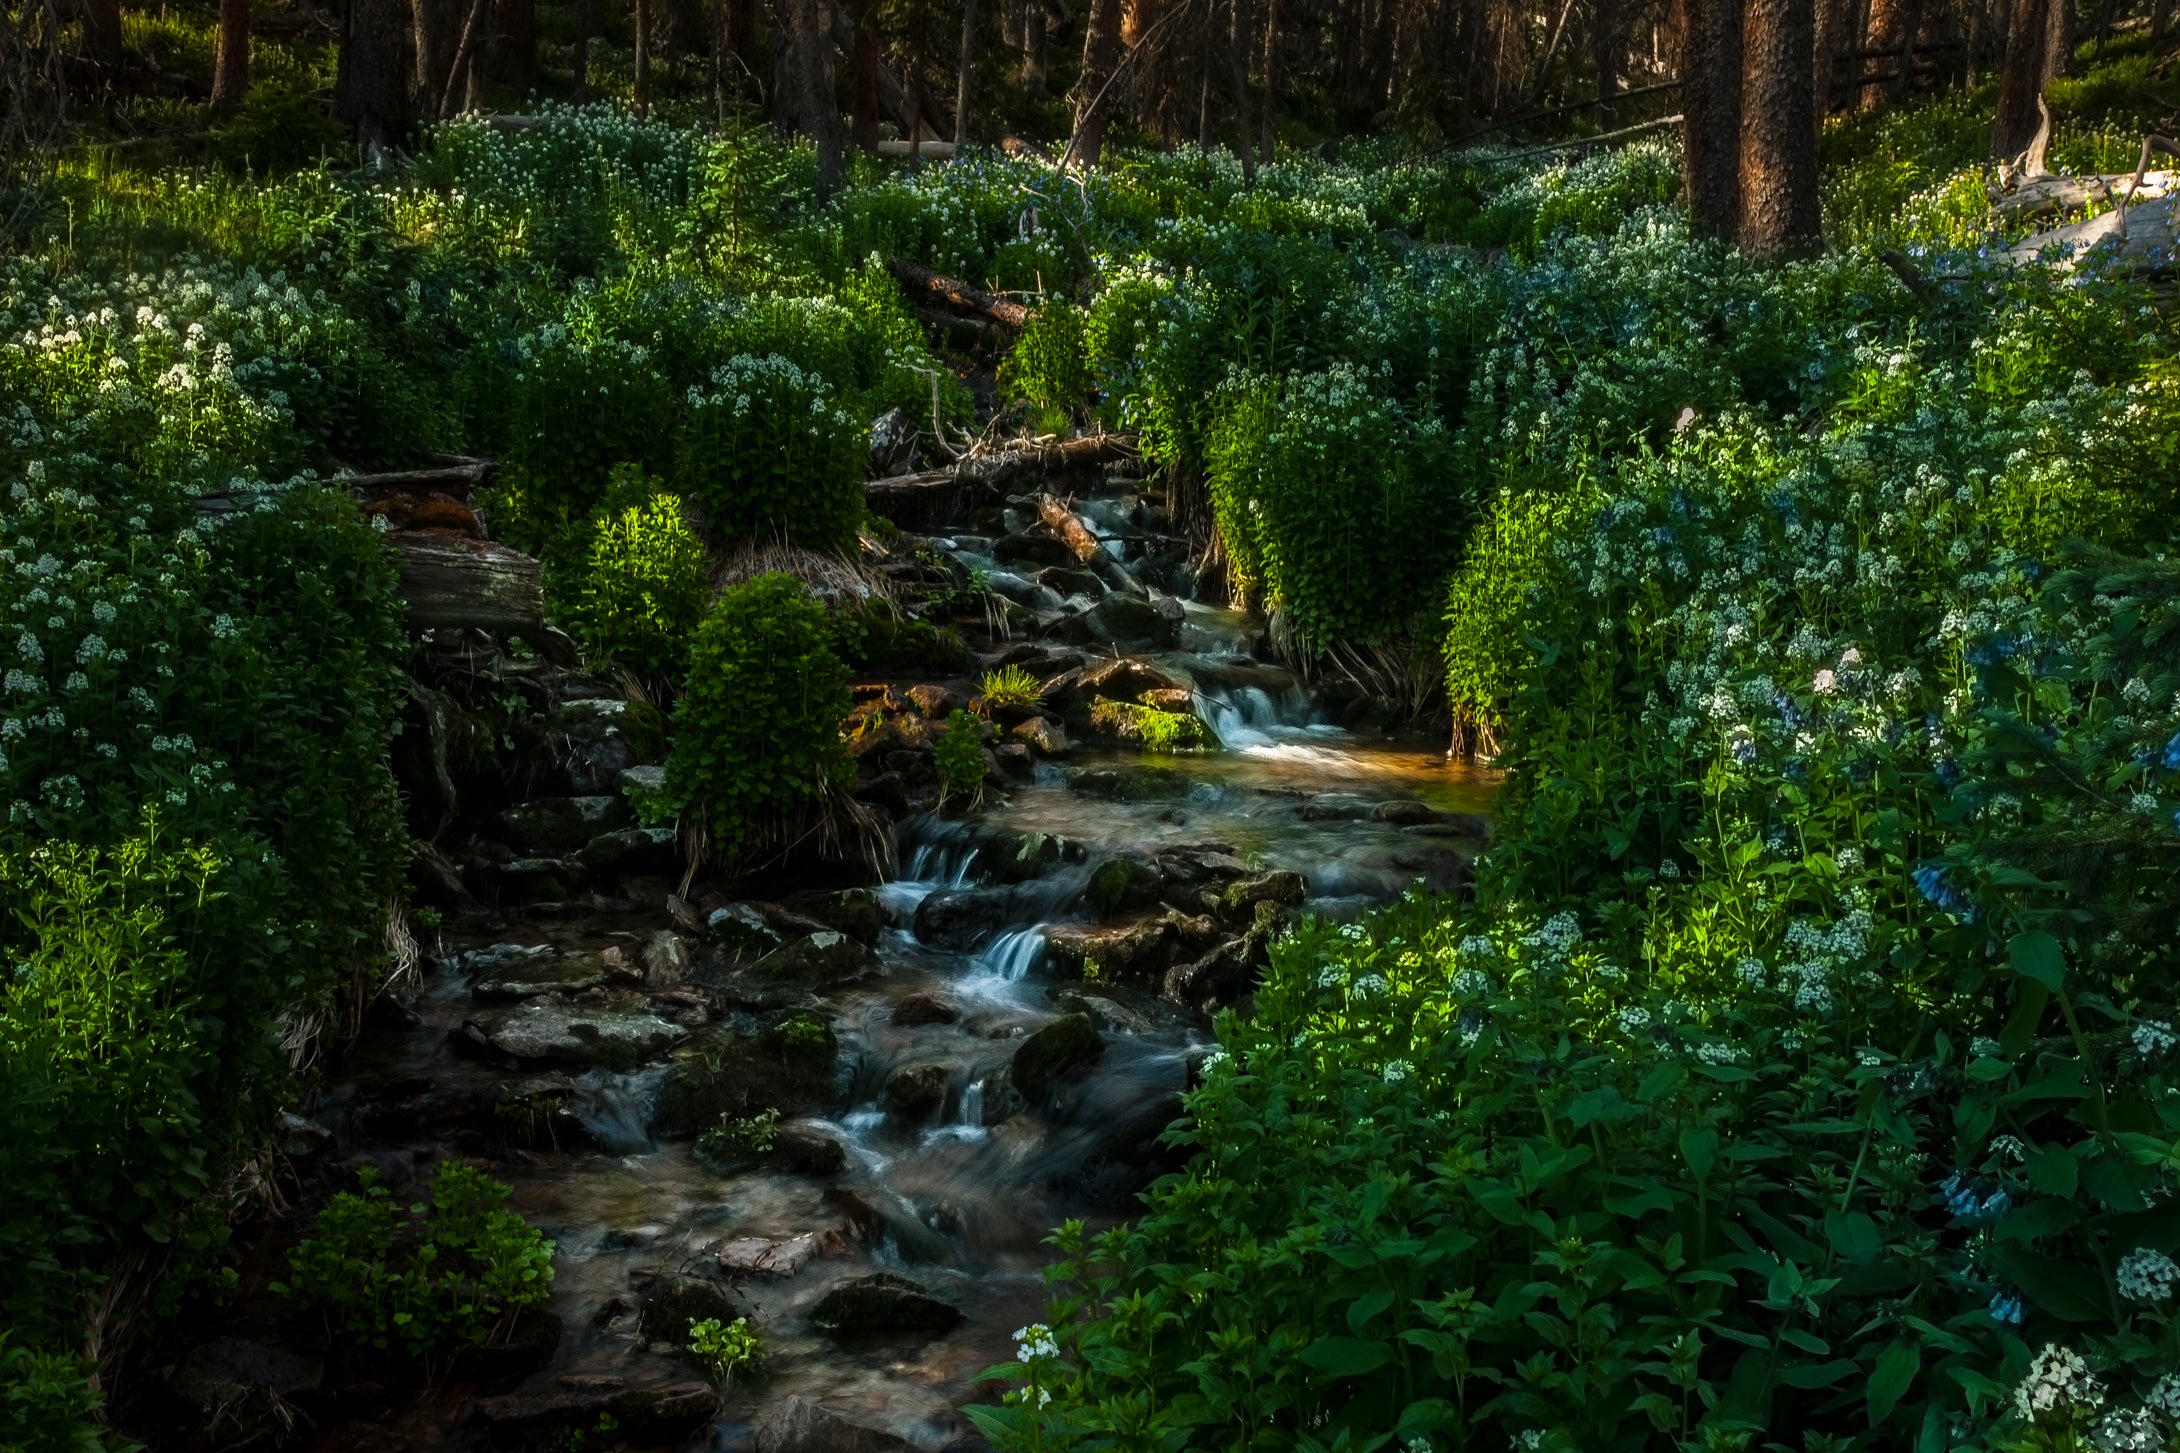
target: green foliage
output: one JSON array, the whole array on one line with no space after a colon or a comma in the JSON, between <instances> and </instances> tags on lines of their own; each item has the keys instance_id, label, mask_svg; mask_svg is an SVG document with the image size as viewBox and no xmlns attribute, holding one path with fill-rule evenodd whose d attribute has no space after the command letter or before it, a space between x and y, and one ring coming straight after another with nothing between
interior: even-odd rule
<instances>
[{"instance_id":1,"label":"green foliage","mask_svg":"<svg viewBox=\"0 0 2180 1453\"><path fill-rule=\"evenodd\" d=\"M985 673L980 684L980 695L989 706L1016 707L1034 706L1042 701L1042 690L1036 678L1020 665L1010 665Z\"/></svg>"},{"instance_id":2,"label":"green foliage","mask_svg":"<svg viewBox=\"0 0 2180 1453\"><path fill-rule=\"evenodd\" d=\"M937 735L933 742L933 757L941 782L940 807L950 799L965 799L971 808L981 803L987 766L983 741L985 730L984 723L970 712L958 709L950 715L944 732Z\"/></svg>"},{"instance_id":3,"label":"green foliage","mask_svg":"<svg viewBox=\"0 0 2180 1453\"><path fill-rule=\"evenodd\" d=\"M1087 353L1086 316L1082 309L1062 298L1042 302L1030 313L1022 335L999 368L998 387L1002 397L1024 400L1064 422L1086 408L1095 390Z\"/></svg>"},{"instance_id":4,"label":"green foliage","mask_svg":"<svg viewBox=\"0 0 2180 1453\"><path fill-rule=\"evenodd\" d=\"M287 79L265 79L254 83L235 112L220 129L216 147L222 162L233 169L267 174L281 174L344 155L351 148L346 131L329 117L324 102Z\"/></svg>"},{"instance_id":5,"label":"green foliage","mask_svg":"<svg viewBox=\"0 0 2180 1453\"><path fill-rule=\"evenodd\" d=\"M1573 533L1587 502L1582 491L1503 490L1472 535L1447 593L1445 653L1449 704L1458 730L1487 756L1493 752L1505 723L1505 708L1537 663L1524 613L1557 584L1556 541Z\"/></svg>"},{"instance_id":6,"label":"green foliage","mask_svg":"<svg viewBox=\"0 0 2180 1453\"><path fill-rule=\"evenodd\" d=\"M1454 457L1445 429L1435 418L1417 419L1378 392L1378 380L1361 367L1341 365L1321 373L1291 375L1282 383L1252 379L1230 387L1208 446L1210 492L1232 571L1270 606L1287 613L1299 635L1317 641L1382 639L1403 632L1436 593L1460 543L1470 507L1451 478Z\"/></svg>"},{"instance_id":7,"label":"green foliage","mask_svg":"<svg viewBox=\"0 0 2180 1453\"><path fill-rule=\"evenodd\" d=\"M667 492L604 518L594 531L571 622L587 653L598 659L615 662L649 680L677 683L687 671L691 642L711 600L705 549L688 522L682 499Z\"/></svg>"},{"instance_id":8,"label":"green foliage","mask_svg":"<svg viewBox=\"0 0 2180 1453\"><path fill-rule=\"evenodd\" d=\"M452 1161L441 1164L431 1186L429 1204L398 1209L371 1169L360 1173L361 1191L338 1193L314 1221L312 1234L290 1252L291 1279L279 1288L301 1309L321 1311L331 1334L369 1346L423 1356L452 1346L485 1344L508 1335L522 1309L544 1303L550 1294L554 1245L505 1205L509 1188L474 1169Z\"/></svg>"},{"instance_id":9,"label":"green foliage","mask_svg":"<svg viewBox=\"0 0 2180 1453\"><path fill-rule=\"evenodd\" d=\"M73 1355L45 1353L12 1340L12 1332L0 1329L0 1453L102 1453L109 1445L100 1428L91 1421L102 1401L92 1383L93 1368Z\"/></svg>"},{"instance_id":10,"label":"green foliage","mask_svg":"<svg viewBox=\"0 0 2180 1453\"><path fill-rule=\"evenodd\" d=\"M674 715L674 744L666 765L665 805L706 834L708 854L730 863L779 838L781 831L823 809L829 790L848 770L839 728L850 706L846 671L835 653L825 611L795 578L772 573L726 589L697 632L687 686Z\"/></svg>"},{"instance_id":11,"label":"green foliage","mask_svg":"<svg viewBox=\"0 0 2180 1453\"><path fill-rule=\"evenodd\" d=\"M695 1155L709 1168L726 1174L744 1168L762 1158L773 1147L779 1118L777 1110L769 1108L747 1116L722 1116L718 1124L697 1138Z\"/></svg>"},{"instance_id":12,"label":"green foliage","mask_svg":"<svg viewBox=\"0 0 2180 1453\"><path fill-rule=\"evenodd\" d=\"M723 1326L717 1318L707 1318L690 1324L689 1351L703 1362L714 1379L723 1385L731 1385L737 1376L756 1370L764 1362L766 1351L763 1335L743 1317Z\"/></svg>"},{"instance_id":13,"label":"green foliage","mask_svg":"<svg viewBox=\"0 0 2180 1453\"><path fill-rule=\"evenodd\" d=\"M1179 750L1204 748L1214 744L1211 734L1201 719L1191 713L1169 711L1147 705L1100 698L1092 708L1092 725L1139 744L1147 751L1161 755Z\"/></svg>"},{"instance_id":14,"label":"green foliage","mask_svg":"<svg viewBox=\"0 0 2180 1453\"><path fill-rule=\"evenodd\" d=\"M708 389L692 393L677 447L676 482L699 507L710 537L721 544L776 537L821 550L849 546L863 515L862 483L866 428L835 403L826 382L773 353L760 357L737 355L712 372Z\"/></svg>"}]
</instances>

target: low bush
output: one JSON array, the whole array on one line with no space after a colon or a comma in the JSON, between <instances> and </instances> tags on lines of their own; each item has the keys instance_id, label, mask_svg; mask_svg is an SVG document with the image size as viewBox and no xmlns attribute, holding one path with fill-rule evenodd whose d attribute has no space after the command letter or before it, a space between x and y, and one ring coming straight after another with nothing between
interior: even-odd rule
<instances>
[{"instance_id":1,"label":"low bush","mask_svg":"<svg viewBox=\"0 0 2180 1453\"><path fill-rule=\"evenodd\" d=\"M314 1221L312 1234L290 1252L290 1277L276 1287L300 1309L320 1311L332 1336L364 1346L422 1356L461 1345L482 1345L506 1337L522 1309L544 1303L550 1294L555 1246L506 1206L508 1187L459 1162L445 1162L434 1176L427 1203L400 1210L370 1168L361 1173L359 1191L339 1192Z\"/></svg>"},{"instance_id":2,"label":"low bush","mask_svg":"<svg viewBox=\"0 0 2180 1453\"><path fill-rule=\"evenodd\" d=\"M965 710L956 710L948 718L946 731L936 736L933 743L933 758L941 782L940 808L953 799L961 799L966 807L973 808L982 802L987 763L983 739L986 726L980 719Z\"/></svg>"},{"instance_id":3,"label":"low bush","mask_svg":"<svg viewBox=\"0 0 2180 1453\"><path fill-rule=\"evenodd\" d=\"M981 680L979 691L982 699L988 706L1005 707L1034 706L1042 700L1042 690L1036 678L1020 665L1010 665L986 673Z\"/></svg>"},{"instance_id":4,"label":"low bush","mask_svg":"<svg viewBox=\"0 0 2180 1453\"><path fill-rule=\"evenodd\" d=\"M791 839L827 808L830 792L849 770L839 728L850 707L847 672L833 649L833 635L823 608L794 577L772 573L724 590L697 631L686 688L674 713L674 743L666 765L664 803L701 834L707 856L730 863Z\"/></svg>"},{"instance_id":5,"label":"low bush","mask_svg":"<svg viewBox=\"0 0 2180 1453\"><path fill-rule=\"evenodd\" d=\"M674 690L687 672L692 641L711 601L707 557L678 496L664 492L605 517L594 530L576 601L568 613L578 639L593 658L618 664L642 679Z\"/></svg>"},{"instance_id":6,"label":"low bush","mask_svg":"<svg viewBox=\"0 0 2180 1453\"><path fill-rule=\"evenodd\" d=\"M1002 397L1023 400L1040 412L1040 421L1061 430L1093 403L1094 387L1088 359L1084 311L1066 300L1050 300L1039 305L1030 314L1020 339L999 367L998 387Z\"/></svg>"},{"instance_id":7,"label":"low bush","mask_svg":"<svg viewBox=\"0 0 2180 1453\"><path fill-rule=\"evenodd\" d=\"M738 355L715 369L706 388L692 393L677 445L675 482L697 505L710 538L723 545L754 539L779 539L817 549L839 549L851 544L864 513L862 484L867 428L839 406L827 382L776 355Z\"/></svg>"}]
</instances>

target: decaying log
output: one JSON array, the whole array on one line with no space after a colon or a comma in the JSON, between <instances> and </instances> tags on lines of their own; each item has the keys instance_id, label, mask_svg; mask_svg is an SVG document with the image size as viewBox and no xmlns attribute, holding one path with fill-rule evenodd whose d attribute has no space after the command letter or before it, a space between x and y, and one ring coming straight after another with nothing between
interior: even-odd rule
<instances>
[{"instance_id":1,"label":"decaying log","mask_svg":"<svg viewBox=\"0 0 2180 1453\"><path fill-rule=\"evenodd\" d=\"M467 501L473 490L490 481L498 467L496 460L456 456L435 456L434 466L420 470L353 475L337 481L363 501L385 493L417 494L436 493Z\"/></svg>"},{"instance_id":2,"label":"decaying log","mask_svg":"<svg viewBox=\"0 0 2180 1453\"><path fill-rule=\"evenodd\" d=\"M1023 304L982 291L963 281L945 276L905 259L887 259L887 267L906 289L924 299L959 311L979 314L1007 328L1018 330L1025 326L1028 310Z\"/></svg>"},{"instance_id":3,"label":"decaying log","mask_svg":"<svg viewBox=\"0 0 2180 1453\"><path fill-rule=\"evenodd\" d=\"M460 626L519 635L539 644L544 633L540 562L499 544L434 534L394 532L386 536L397 557L401 592L407 604L407 621L413 630Z\"/></svg>"},{"instance_id":4,"label":"decaying log","mask_svg":"<svg viewBox=\"0 0 2180 1453\"><path fill-rule=\"evenodd\" d=\"M2149 200L2167 195L2174 189L2175 173L2149 171L2145 168L2137 174L2095 174L2077 177L2047 176L2021 179L2013 191L1999 194L1993 201L1993 215L2004 222L2017 222L2079 209L2094 203L2116 205L2131 195L2131 200Z\"/></svg>"},{"instance_id":5,"label":"decaying log","mask_svg":"<svg viewBox=\"0 0 2180 1453\"><path fill-rule=\"evenodd\" d=\"M923 140L916 143L915 153L926 159L947 160L954 158L958 150L952 141ZM905 158L912 154L910 143L904 139L884 139L877 143L876 154L882 157Z\"/></svg>"},{"instance_id":6,"label":"decaying log","mask_svg":"<svg viewBox=\"0 0 2180 1453\"><path fill-rule=\"evenodd\" d=\"M866 497L874 502L913 496L956 487L997 485L1021 476L1075 467L1122 462L1137 457L1135 435L1103 434L1072 440L1027 441L992 453L972 456L945 468L866 482Z\"/></svg>"},{"instance_id":7,"label":"decaying log","mask_svg":"<svg viewBox=\"0 0 2180 1453\"><path fill-rule=\"evenodd\" d=\"M1097 537L1067 505L1049 494L1041 494L1038 503L1040 520L1066 544L1079 561L1090 562L1102 553L1102 547Z\"/></svg>"}]
</instances>

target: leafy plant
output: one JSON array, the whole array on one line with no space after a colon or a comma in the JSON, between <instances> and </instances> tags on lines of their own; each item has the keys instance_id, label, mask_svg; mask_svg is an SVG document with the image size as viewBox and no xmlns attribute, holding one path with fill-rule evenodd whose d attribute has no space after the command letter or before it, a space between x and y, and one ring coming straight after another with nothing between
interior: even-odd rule
<instances>
[{"instance_id":1,"label":"leafy plant","mask_svg":"<svg viewBox=\"0 0 2180 1453\"><path fill-rule=\"evenodd\" d=\"M730 1385L738 1376L755 1371L764 1361L766 1350L763 1335L744 1318L736 1318L732 1323L723 1325L716 1317L691 1322L689 1351L705 1363L713 1378L723 1385Z\"/></svg>"},{"instance_id":2,"label":"leafy plant","mask_svg":"<svg viewBox=\"0 0 2180 1453\"><path fill-rule=\"evenodd\" d=\"M984 723L971 713L957 708L949 717L946 730L934 737L933 758L940 777L940 806L955 798L966 799L971 809L982 802L987 765L983 741Z\"/></svg>"},{"instance_id":3,"label":"leafy plant","mask_svg":"<svg viewBox=\"0 0 2180 1453\"><path fill-rule=\"evenodd\" d=\"M770 573L723 591L697 633L687 685L674 713L674 743L665 768L664 804L705 835L708 854L732 862L765 845L788 840L796 828L826 810L829 790L848 770L839 727L850 706L846 670L834 652L824 608L791 576Z\"/></svg>"},{"instance_id":4,"label":"leafy plant","mask_svg":"<svg viewBox=\"0 0 2180 1453\"><path fill-rule=\"evenodd\" d=\"M711 538L722 544L776 537L814 548L839 548L851 543L863 514L862 473L866 427L841 408L826 381L774 353L762 356L738 355L715 369L706 388L693 392L677 445L676 482L698 505Z\"/></svg>"},{"instance_id":5,"label":"leafy plant","mask_svg":"<svg viewBox=\"0 0 2180 1453\"><path fill-rule=\"evenodd\" d=\"M773 1148L779 1118L777 1109L768 1108L742 1117L723 1115L718 1124L698 1138L695 1148L696 1156L710 1168L724 1172L739 1170L759 1160Z\"/></svg>"},{"instance_id":6,"label":"leafy plant","mask_svg":"<svg viewBox=\"0 0 2180 1453\"><path fill-rule=\"evenodd\" d=\"M1062 298L1043 302L1030 312L1021 336L998 370L998 387L1003 397L1024 400L1036 407L1060 427L1088 406L1095 391L1087 354L1084 310Z\"/></svg>"},{"instance_id":7,"label":"leafy plant","mask_svg":"<svg viewBox=\"0 0 2180 1453\"><path fill-rule=\"evenodd\" d=\"M645 503L628 507L600 522L593 535L572 621L585 648L594 656L620 664L647 681L677 684L687 672L691 643L711 601L705 549L688 522L682 501L672 494L658 492Z\"/></svg>"},{"instance_id":8,"label":"leafy plant","mask_svg":"<svg viewBox=\"0 0 2180 1453\"><path fill-rule=\"evenodd\" d=\"M1209 730L1194 713L1168 711L1149 705L1100 698L1092 708L1092 724L1129 741L1140 743L1148 751L1158 754L1213 745Z\"/></svg>"},{"instance_id":9,"label":"leafy plant","mask_svg":"<svg viewBox=\"0 0 2180 1453\"><path fill-rule=\"evenodd\" d=\"M313 1233L290 1253L291 1279L278 1287L300 1308L320 1310L334 1333L383 1350L395 1348L417 1357L457 1344L481 1345L508 1335L519 1311L549 1298L554 1245L505 1205L509 1189L474 1169L452 1161L441 1164L431 1186L429 1204L411 1205L403 1216L371 1168L360 1173L360 1191L338 1193L314 1222Z\"/></svg>"}]
</instances>

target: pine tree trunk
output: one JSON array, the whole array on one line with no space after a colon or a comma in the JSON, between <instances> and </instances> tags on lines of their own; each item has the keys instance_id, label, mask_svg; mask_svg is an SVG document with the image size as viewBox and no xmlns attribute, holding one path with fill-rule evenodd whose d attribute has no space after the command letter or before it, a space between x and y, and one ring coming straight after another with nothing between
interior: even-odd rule
<instances>
[{"instance_id":1,"label":"pine tree trunk","mask_svg":"<svg viewBox=\"0 0 2180 1453\"><path fill-rule=\"evenodd\" d=\"M1815 116L1821 132L1822 123L1832 108L1835 65L1845 42L1851 7L1850 0L1816 0L1817 8L1815 40L1812 61L1812 97Z\"/></svg>"},{"instance_id":2,"label":"pine tree trunk","mask_svg":"<svg viewBox=\"0 0 2180 1453\"><path fill-rule=\"evenodd\" d=\"M1893 51L1898 48L1904 10L1909 0L1869 0L1866 22L1860 49L1867 55ZM1868 81L1860 87L1856 103L1859 110L1866 112L1875 110L1883 104L1887 94L1885 84ZM1863 59L1857 65L1866 66L1870 63ZM1878 73L1882 74L1882 61Z\"/></svg>"},{"instance_id":3,"label":"pine tree trunk","mask_svg":"<svg viewBox=\"0 0 2180 1453\"><path fill-rule=\"evenodd\" d=\"M1742 18L1742 129L1739 159L1739 218L1735 236L1743 252L1756 257L1774 257L1811 248L1821 242L1815 114L1809 85L1814 45L1813 0L1746 0Z\"/></svg>"},{"instance_id":4,"label":"pine tree trunk","mask_svg":"<svg viewBox=\"0 0 2180 1453\"><path fill-rule=\"evenodd\" d=\"M1263 95L1260 125L1260 151L1267 164L1275 160L1281 35L1281 0L1267 0L1263 49Z\"/></svg>"},{"instance_id":5,"label":"pine tree trunk","mask_svg":"<svg viewBox=\"0 0 2180 1453\"><path fill-rule=\"evenodd\" d=\"M1887 87L1888 100L1898 101L1907 94L1913 76L1915 48L1924 18L1924 7L1920 0L1900 0L1899 30L1893 76Z\"/></svg>"},{"instance_id":6,"label":"pine tree trunk","mask_svg":"<svg viewBox=\"0 0 2180 1453\"><path fill-rule=\"evenodd\" d=\"M2153 47L2162 44L2170 20L2171 0L2154 0L2151 17L2151 28Z\"/></svg>"},{"instance_id":7,"label":"pine tree trunk","mask_svg":"<svg viewBox=\"0 0 2180 1453\"><path fill-rule=\"evenodd\" d=\"M818 169L817 192L820 201L828 200L840 190L843 178L842 142L839 129L830 32L820 0L783 0L780 10L785 23L784 42L795 87L794 107L797 127L815 143Z\"/></svg>"},{"instance_id":8,"label":"pine tree trunk","mask_svg":"<svg viewBox=\"0 0 2180 1453\"><path fill-rule=\"evenodd\" d=\"M651 68L652 14L657 0L632 0L633 73L631 107L637 118L647 117L651 96Z\"/></svg>"},{"instance_id":9,"label":"pine tree trunk","mask_svg":"<svg viewBox=\"0 0 2180 1453\"><path fill-rule=\"evenodd\" d=\"M119 66L122 58L122 24L119 0L82 0L81 13L85 28L85 39L92 59L107 67Z\"/></svg>"},{"instance_id":10,"label":"pine tree trunk","mask_svg":"<svg viewBox=\"0 0 2180 1453\"><path fill-rule=\"evenodd\" d=\"M1741 0L1678 0L1680 40L1679 70L1683 108L1683 175L1693 223L1700 232L1731 238L1739 227L1739 156L1742 115Z\"/></svg>"},{"instance_id":11,"label":"pine tree trunk","mask_svg":"<svg viewBox=\"0 0 2180 1453\"><path fill-rule=\"evenodd\" d=\"M336 89L336 114L350 127L364 156L371 160L401 144L407 132L408 80L405 47L408 18L403 0L350 0L345 10Z\"/></svg>"},{"instance_id":12,"label":"pine tree trunk","mask_svg":"<svg viewBox=\"0 0 2180 1453\"><path fill-rule=\"evenodd\" d=\"M2038 99L2046 80L2049 22L2047 11L2049 0L2014 0L2007 35L1993 125L1992 156L2009 159L2026 149L2039 125Z\"/></svg>"},{"instance_id":13,"label":"pine tree trunk","mask_svg":"<svg viewBox=\"0 0 2180 1453\"><path fill-rule=\"evenodd\" d=\"M1048 71L1047 48L1049 21L1045 0L1030 0L1023 17L1022 63L1020 73L1020 84L1026 94L1033 97L1042 95L1045 89Z\"/></svg>"},{"instance_id":14,"label":"pine tree trunk","mask_svg":"<svg viewBox=\"0 0 2180 1453\"><path fill-rule=\"evenodd\" d=\"M1601 125L1609 128L1614 114L1613 102L1618 90L1617 70L1621 40L1616 12L1616 0L1592 0L1591 33L1596 102Z\"/></svg>"},{"instance_id":15,"label":"pine tree trunk","mask_svg":"<svg viewBox=\"0 0 2180 1453\"><path fill-rule=\"evenodd\" d=\"M854 16L855 36L850 52L851 78L851 139L857 147L867 153L875 153L879 139L880 113L879 69L881 60L874 0L866 0Z\"/></svg>"},{"instance_id":16,"label":"pine tree trunk","mask_svg":"<svg viewBox=\"0 0 2180 1453\"><path fill-rule=\"evenodd\" d=\"M534 0L495 0L493 12L495 31L492 44L487 53L493 78L525 93L537 82L536 20Z\"/></svg>"},{"instance_id":17,"label":"pine tree trunk","mask_svg":"<svg viewBox=\"0 0 2180 1453\"><path fill-rule=\"evenodd\" d=\"M1106 89L1117 59L1121 0L1091 0L1084 35L1083 61L1076 90L1074 135L1069 150L1075 162L1088 170L1099 164L1111 98Z\"/></svg>"},{"instance_id":18,"label":"pine tree trunk","mask_svg":"<svg viewBox=\"0 0 2180 1453\"><path fill-rule=\"evenodd\" d=\"M978 0L963 0L963 23L957 80L957 90L954 123L954 141L957 148L966 145L973 87L977 37Z\"/></svg>"},{"instance_id":19,"label":"pine tree trunk","mask_svg":"<svg viewBox=\"0 0 2180 1453\"><path fill-rule=\"evenodd\" d=\"M428 116L439 116L445 99L458 35L456 29L459 12L454 0L412 0L411 19L415 88L422 109ZM582 85L583 48L579 39L577 51L577 91Z\"/></svg>"},{"instance_id":20,"label":"pine tree trunk","mask_svg":"<svg viewBox=\"0 0 2180 1453\"><path fill-rule=\"evenodd\" d=\"M214 74L210 104L213 114L222 116L230 114L239 106L250 85L251 71L251 14L249 0L220 0Z\"/></svg>"},{"instance_id":21,"label":"pine tree trunk","mask_svg":"<svg viewBox=\"0 0 2180 1453\"><path fill-rule=\"evenodd\" d=\"M2073 0L2049 0L2046 10L2046 55L2043 75L2045 83L2069 73L2074 40Z\"/></svg>"},{"instance_id":22,"label":"pine tree trunk","mask_svg":"<svg viewBox=\"0 0 2180 1453\"><path fill-rule=\"evenodd\" d=\"M1236 151L1242 167L1245 185L1254 186L1256 162L1252 145L1248 103L1247 58L1251 52L1253 38L1247 6L1249 0L1231 0L1231 25L1227 59L1235 115Z\"/></svg>"}]
</instances>

